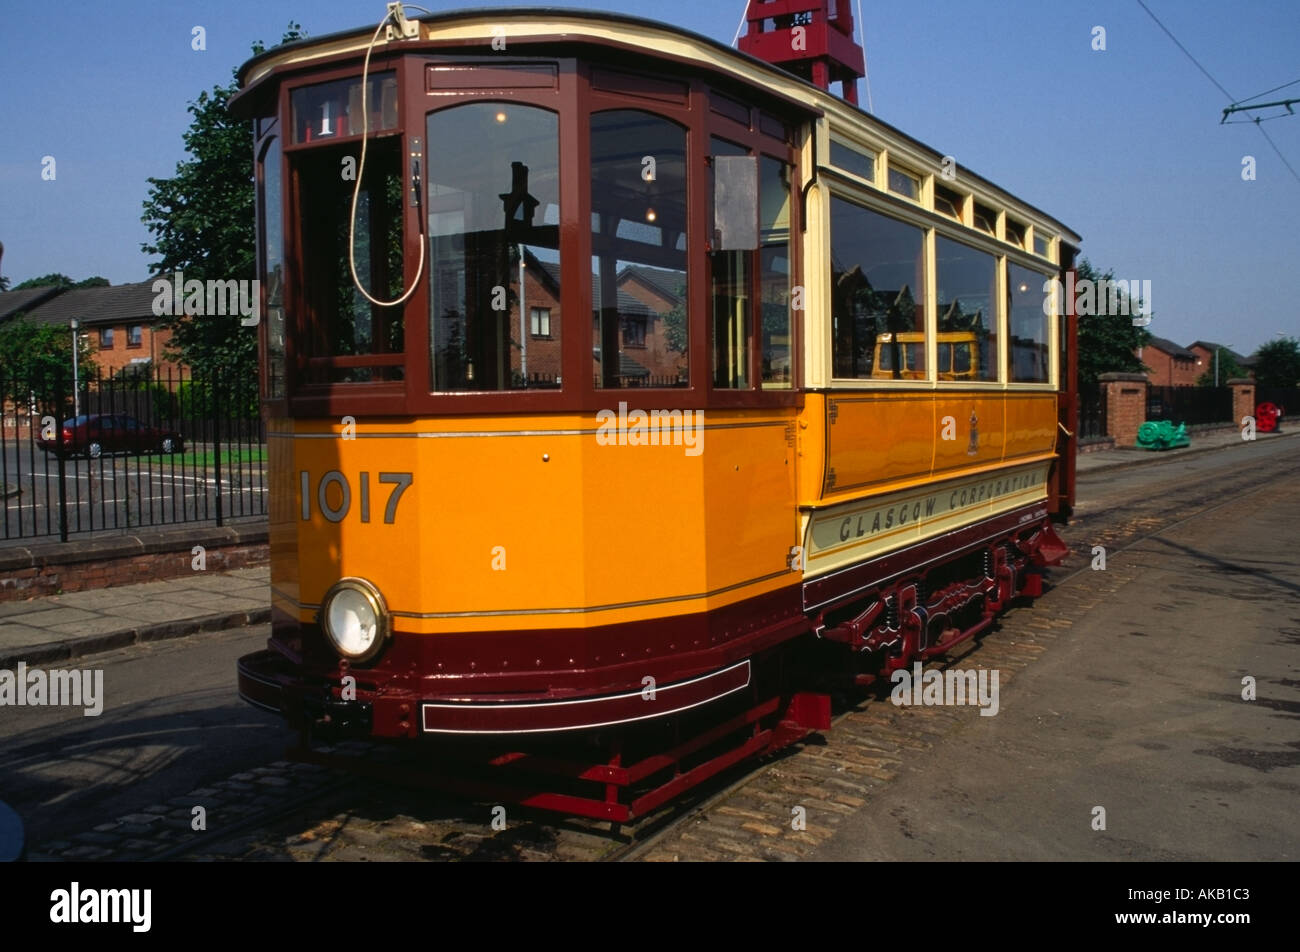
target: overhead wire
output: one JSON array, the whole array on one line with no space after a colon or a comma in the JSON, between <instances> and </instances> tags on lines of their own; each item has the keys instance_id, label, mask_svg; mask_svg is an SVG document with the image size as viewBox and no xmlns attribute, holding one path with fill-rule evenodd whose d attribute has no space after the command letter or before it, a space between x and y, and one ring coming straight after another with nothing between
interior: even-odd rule
<instances>
[{"instance_id":1,"label":"overhead wire","mask_svg":"<svg viewBox=\"0 0 1300 952\"><path fill-rule=\"evenodd\" d=\"M744 10L732 41L731 45L735 47L741 34L741 33L745 26L748 13L748 4Z\"/></svg>"},{"instance_id":2,"label":"overhead wire","mask_svg":"<svg viewBox=\"0 0 1300 952\"><path fill-rule=\"evenodd\" d=\"M859 39L864 59L864 79L866 88L868 103L868 112L874 114L874 107L871 88L869 70L867 64L865 37L865 25L862 14L862 7L861 0L857 0L857 10L859 29Z\"/></svg>"},{"instance_id":3,"label":"overhead wire","mask_svg":"<svg viewBox=\"0 0 1300 952\"><path fill-rule=\"evenodd\" d=\"M1222 94L1233 104L1234 97L1208 71L1187 49L1148 7L1144 0L1135 0L1160 28ZM1280 160L1296 180L1300 183L1300 175L1286 158L1265 129L1260 126L1260 120L1252 116L1252 120Z\"/></svg>"},{"instance_id":4,"label":"overhead wire","mask_svg":"<svg viewBox=\"0 0 1300 952\"><path fill-rule=\"evenodd\" d=\"M1251 96L1233 103L1230 105L1238 106L1251 100L1260 98L1271 93L1300 83L1299 79L1277 86L1258 94Z\"/></svg>"}]
</instances>

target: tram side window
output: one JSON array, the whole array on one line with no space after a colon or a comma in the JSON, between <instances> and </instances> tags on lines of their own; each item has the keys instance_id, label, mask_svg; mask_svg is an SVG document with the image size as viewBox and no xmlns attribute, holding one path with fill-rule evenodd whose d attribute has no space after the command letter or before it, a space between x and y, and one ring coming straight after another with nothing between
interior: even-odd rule
<instances>
[{"instance_id":1,"label":"tram side window","mask_svg":"<svg viewBox=\"0 0 1300 952\"><path fill-rule=\"evenodd\" d=\"M765 389L789 388L792 384L792 370L790 290L790 188L791 170L788 164L767 155L760 158L760 266L759 270L762 331L761 340L762 384Z\"/></svg>"},{"instance_id":2,"label":"tram side window","mask_svg":"<svg viewBox=\"0 0 1300 952\"><path fill-rule=\"evenodd\" d=\"M264 225L262 275L266 297L266 396L271 399L285 398L285 323L283 303L283 222L280 138L274 137L262 151L261 202Z\"/></svg>"},{"instance_id":3,"label":"tram side window","mask_svg":"<svg viewBox=\"0 0 1300 952\"><path fill-rule=\"evenodd\" d=\"M399 139L385 136L369 143L354 220L350 219L355 182L343 179L339 171L348 156L357 157L357 145L326 146L296 153L293 158L299 216L303 274L312 277L299 288L304 333L302 346L307 383L323 384L392 381L403 379L404 324L402 308L373 305L357 287L352 277L350 253L355 261L357 275L371 297L389 301L401 295L404 283L402 225L404 191Z\"/></svg>"},{"instance_id":4,"label":"tram side window","mask_svg":"<svg viewBox=\"0 0 1300 952\"><path fill-rule=\"evenodd\" d=\"M1045 312L1043 287L1048 275L1008 262L1008 305L1010 340L1010 378L1012 382L1046 382L1049 378L1049 317Z\"/></svg>"},{"instance_id":5,"label":"tram side window","mask_svg":"<svg viewBox=\"0 0 1300 952\"><path fill-rule=\"evenodd\" d=\"M936 259L939 359L938 376L939 380L965 380L998 381L998 326L996 281L997 263L995 257L941 235L936 235ZM978 359L971 361L973 347Z\"/></svg>"},{"instance_id":6,"label":"tram side window","mask_svg":"<svg viewBox=\"0 0 1300 952\"><path fill-rule=\"evenodd\" d=\"M591 115L591 167L593 319L593 368L596 387L604 388L689 386L688 329L686 132L680 125L641 110L612 110Z\"/></svg>"},{"instance_id":7,"label":"tram side window","mask_svg":"<svg viewBox=\"0 0 1300 952\"><path fill-rule=\"evenodd\" d=\"M837 197L831 197L831 223L832 365L835 379L926 379L924 264L924 231Z\"/></svg>"},{"instance_id":8,"label":"tram side window","mask_svg":"<svg viewBox=\"0 0 1300 952\"><path fill-rule=\"evenodd\" d=\"M561 335L564 322L561 304L559 232L560 201L558 115L546 109L514 103L476 102L431 112L426 123L429 148L427 202L430 248L430 388L435 391L497 391L561 387ZM539 333L541 312L547 314L546 333Z\"/></svg>"},{"instance_id":9,"label":"tram side window","mask_svg":"<svg viewBox=\"0 0 1300 952\"><path fill-rule=\"evenodd\" d=\"M744 250L726 250L710 252L712 315L711 355L714 387L745 390L752 385L750 360L752 329L752 274L752 252ZM714 137L711 141L712 156L747 156L750 150L726 140Z\"/></svg>"}]
</instances>

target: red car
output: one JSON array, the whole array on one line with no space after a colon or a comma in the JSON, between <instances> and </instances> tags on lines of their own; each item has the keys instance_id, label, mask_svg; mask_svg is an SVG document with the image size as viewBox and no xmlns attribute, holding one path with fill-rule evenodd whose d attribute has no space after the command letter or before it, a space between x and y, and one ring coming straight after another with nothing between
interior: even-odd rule
<instances>
[{"instance_id":1,"label":"red car","mask_svg":"<svg viewBox=\"0 0 1300 952\"><path fill-rule=\"evenodd\" d=\"M168 454L182 452L184 439L178 433L149 426L128 415L120 414L91 414L65 420L58 436L54 440L39 439L37 444L47 452L65 455L83 454L92 459L98 458L105 452L149 453L154 451Z\"/></svg>"}]
</instances>

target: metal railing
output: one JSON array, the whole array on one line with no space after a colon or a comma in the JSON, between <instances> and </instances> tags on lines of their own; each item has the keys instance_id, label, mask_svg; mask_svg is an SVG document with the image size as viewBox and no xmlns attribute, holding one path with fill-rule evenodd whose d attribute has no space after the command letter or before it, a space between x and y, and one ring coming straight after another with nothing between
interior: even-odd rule
<instances>
[{"instance_id":1,"label":"metal railing","mask_svg":"<svg viewBox=\"0 0 1300 952\"><path fill-rule=\"evenodd\" d=\"M1080 440L1100 439L1107 437L1107 406L1105 396L1099 384L1095 384L1091 386L1081 385L1078 396L1078 427Z\"/></svg>"},{"instance_id":2,"label":"metal railing","mask_svg":"<svg viewBox=\"0 0 1300 952\"><path fill-rule=\"evenodd\" d=\"M267 493L265 437L254 394L244 385L230 385L243 375L199 375L158 368L112 377L97 373L81 381L75 395L70 372L23 380L0 373L0 481L1 493L0 540L67 541L92 534L187 523L225 524L227 520L267 515Z\"/></svg>"},{"instance_id":3,"label":"metal railing","mask_svg":"<svg viewBox=\"0 0 1300 952\"><path fill-rule=\"evenodd\" d=\"M1220 423L1231 424L1233 413L1232 391L1230 387L1168 386L1150 386L1148 390L1146 420L1151 421L1166 420L1176 424L1181 423L1191 425Z\"/></svg>"}]
</instances>

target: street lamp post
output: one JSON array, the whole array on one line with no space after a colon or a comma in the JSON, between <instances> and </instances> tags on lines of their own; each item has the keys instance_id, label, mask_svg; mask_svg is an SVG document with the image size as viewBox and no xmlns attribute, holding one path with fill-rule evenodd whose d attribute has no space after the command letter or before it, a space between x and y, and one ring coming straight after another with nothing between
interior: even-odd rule
<instances>
[{"instance_id":1,"label":"street lamp post","mask_svg":"<svg viewBox=\"0 0 1300 952\"><path fill-rule=\"evenodd\" d=\"M74 384L74 417L80 417L79 402L79 384L78 335L79 321L74 317L71 321L73 352Z\"/></svg>"}]
</instances>

